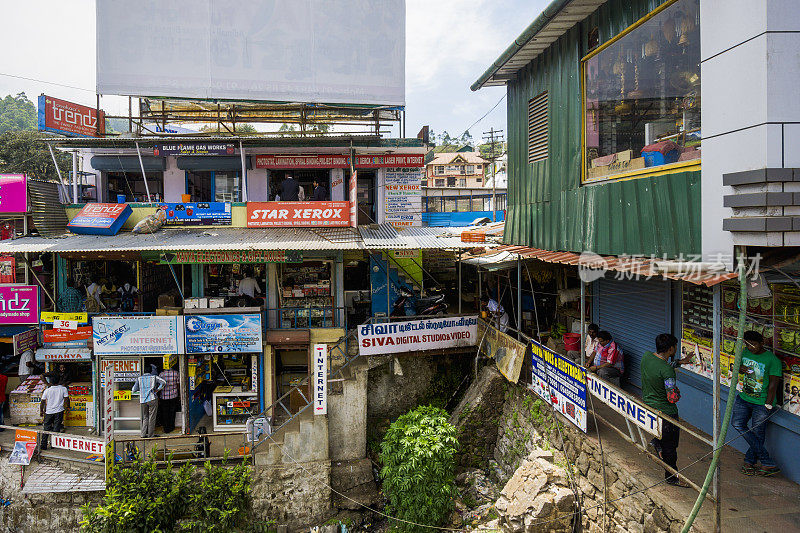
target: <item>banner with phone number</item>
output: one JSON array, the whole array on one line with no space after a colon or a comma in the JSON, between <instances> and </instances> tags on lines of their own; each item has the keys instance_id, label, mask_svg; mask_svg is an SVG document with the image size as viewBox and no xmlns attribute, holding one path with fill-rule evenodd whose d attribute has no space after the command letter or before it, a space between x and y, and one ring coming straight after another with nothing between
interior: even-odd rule
<instances>
[{"instance_id":1,"label":"banner with phone number","mask_svg":"<svg viewBox=\"0 0 800 533\"><path fill-rule=\"evenodd\" d=\"M534 340L531 344L532 364L532 382L531 389L539 396L585 433L587 429L587 391L586 372L583 368Z\"/></svg>"}]
</instances>

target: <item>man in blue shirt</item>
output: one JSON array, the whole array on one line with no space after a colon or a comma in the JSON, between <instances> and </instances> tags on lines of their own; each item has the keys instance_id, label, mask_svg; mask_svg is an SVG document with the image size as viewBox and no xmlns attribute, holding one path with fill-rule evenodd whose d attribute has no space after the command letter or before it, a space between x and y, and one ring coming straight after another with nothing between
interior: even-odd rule
<instances>
[{"instance_id":1,"label":"man in blue shirt","mask_svg":"<svg viewBox=\"0 0 800 533\"><path fill-rule=\"evenodd\" d=\"M162 378L158 376L158 370L156 365L151 365L151 370L150 374L146 374L139 377L132 387L132 392L140 391L139 399L141 406L141 438L149 438L154 436L159 401L158 392L166 386L166 381Z\"/></svg>"}]
</instances>

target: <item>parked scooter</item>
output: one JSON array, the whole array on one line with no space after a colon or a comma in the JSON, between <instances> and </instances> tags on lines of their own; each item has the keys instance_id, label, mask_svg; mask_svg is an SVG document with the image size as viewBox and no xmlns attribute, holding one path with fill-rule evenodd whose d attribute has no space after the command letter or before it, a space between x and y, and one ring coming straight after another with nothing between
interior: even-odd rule
<instances>
[{"instance_id":1,"label":"parked scooter","mask_svg":"<svg viewBox=\"0 0 800 533\"><path fill-rule=\"evenodd\" d=\"M391 316L395 317L419 315L441 315L446 313L447 307L444 294L437 294L420 298L416 298L413 292L404 287L399 288L400 295L394 303Z\"/></svg>"}]
</instances>

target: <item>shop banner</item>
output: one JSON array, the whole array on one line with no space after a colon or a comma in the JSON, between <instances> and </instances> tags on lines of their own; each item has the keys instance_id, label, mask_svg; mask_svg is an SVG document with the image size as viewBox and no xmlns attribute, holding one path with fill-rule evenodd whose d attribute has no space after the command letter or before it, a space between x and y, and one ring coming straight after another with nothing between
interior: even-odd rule
<instances>
[{"instance_id":1,"label":"shop banner","mask_svg":"<svg viewBox=\"0 0 800 533\"><path fill-rule=\"evenodd\" d=\"M92 326L78 326L74 329L47 329L43 330L43 342L48 343L61 343L73 341L85 341L92 338Z\"/></svg>"},{"instance_id":2,"label":"shop banner","mask_svg":"<svg viewBox=\"0 0 800 533\"><path fill-rule=\"evenodd\" d=\"M101 235L110 236L116 235L131 215L132 211L131 207L127 204L97 203L87 203L67 225L67 227L71 232L79 234Z\"/></svg>"},{"instance_id":3,"label":"shop banner","mask_svg":"<svg viewBox=\"0 0 800 533\"><path fill-rule=\"evenodd\" d=\"M234 314L232 315L193 315L185 317L186 345L186 353L259 353L263 350L262 341L262 335L261 314Z\"/></svg>"},{"instance_id":4,"label":"shop banner","mask_svg":"<svg viewBox=\"0 0 800 533\"><path fill-rule=\"evenodd\" d=\"M314 344L314 383L313 387L314 401L314 415L327 415L327 382L328 360L328 344Z\"/></svg>"},{"instance_id":5,"label":"shop banner","mask_svg":"<svg viewBox=\"0 0 800 533\"><path fill-rule=\"evenodd\" d=\"M585 369L539 343L534 341L531 343L532 365L532 384L530 388L538 395L585 433L587 429L587 375Z\"/></svg>"},{"instance_id":6,"label":"shop banner","mask_svg":"<svg viewBox=\"0 0 800 533\"><path fill-rule=\"evenodd\" d=\"M82 427L94 425L93 416L93 396L90 394L76 394L71 389L69 393L70 401L70 408L64 413L64 425L68 427Z\"/></svg>"},{"instance_id":7,"label":"shop banner","mask_svg":"<svg viewBox=\"0 0 800 533\"><path fill-rule=\"evenodd\" d=\"M198 202L196 203L163 203L158 206L165 208L166 220L165 225L230 225L232 222L231 202Z\"/></svg>"},{"instance_id":8,"label":"shop banner","mask_svg":"<svg viewBox=\"0 0 800 533\"><path fill-rule=\"evenodd\" d=\"M179 143L157 144L153 151L153 156L193 155L234 155L236 147L235 143L215 143L200 142L196 143Z\"/></svg>"},{"instance_id":9,"label":"shop banner","mask_svg":"<svg viewBox=\"0 0 800 533\"><path fill-rule=\"evenodd\" d=\"M0 288L0 325L29 324L39 324L39 290L37 286L23 285L2 285Z\"/></svg>"},{"instance_id":10,"label":"shop banner","mask_svg":"<svg viewBox=\"0 0 800 533\"><path fill-rule=\"evenodd\" d=\"M42 311L40 318L41 322L48 323L53 323L57 321L75 321L79 323L88 323L88 314L84 312L80 313L47 312Z\"/></svg>"},{"instance_id":11,"label":"shop banner","mask_svg":"<svg viewBox=\"0 0 800 533\"><path fill-rule=\"evenodd\" d=\"M384 183L385 193L385 219L396 228L422 226L422 190L421 186L423 175L423 169L397 169L393 168L386 171Z\"/></svg>"},{"instance_id":12,"label":"shop banner","mask_svg":"<svg viewBox=\"0 0 800 533\"><path fill-rule=\"evenodd\" d=\"M101 386L105 386L105 375L109 368L114 369L114 378L116 383L127 382L135 382L138 377L142 374L140 361L138 358L134 359L111 359L103 358L100 362L100 382Z\"/></svg>"},{"instance_id":13,"label":"shop banner","mask_svg":"<svg viewBox=\"0 0 800 533\"><path fill-rule=\"evenodd\" d=\"M53 435L50 441L53 448L63 449L72 451L103 455L105 451L104 441L88 439L81 437L71 437L59 435Z\"/></svg>"},{"instance_id":14,"label":"shop banner","mask_svg":"<svg viewBox=\"0 0 800 533\"><path fill-rule=\"evenodd\" d=\"M480 344L479 350L490 358L494 359L497 367L506 379L517 384L527 348L527 346L506 334L501 332L496 328L486 324L483 320L479 320L477 333Z\"/></svg>"},{"instance_id":15,"label":"shop banner","mask_svg":"<svg viewBox=\"0 0 800 533\"><path fill-rule=\"evenodd\" d=\"M30 329L14 335L12 338L14 355L18 356L27 350L36 348L38 345L38 329Z\"/></svg>"},{"instance_id":16,"label":"shop banner","mask_svg":"<svg viewBox=\"0 0 800 533\"><path fill-rule=\"evenodd\" d=\"M252 228L279 227L347 227L350 223L350 206L348 201L336 201L314 202L308 201L304 202L247 202L247 227Z\"/></svg>"},{"instance_id":17,"label":"shop banner","mask_svg":"<svg viewBox=\"0 0 800 533\"><path fill-rule=\"evenodd\" d=\"M94 317L93 322L93 346L95 354L102 355L135 355L177 353L183 353L183 317L171 316L131 316L129 317Z\"/></svg>"},{"instance_id":18,"label":"shop banner","mask_svg":"<svg viewBox=\"0 0 800 533\"><path fill-rule=\"evenodd\" d=\"M299 263L303 261L302 252L293 250L280 250L276 251L262 250L206 250L202 251L181 251L162 253L159 258L161 264L240 264L251 263L255 264L268 263Z\"/></svg>"},{"instance_id":19,"label":"shop banner","mask_svg":"<svg viewBox=\"0 0 800 533\"><path fill-rule=\"evenodd\" d=\"M424 167L424 154L405 154L403 155L357 155L355 164L356 168L382 168L386 167L393 168Z\"/></svg>"},{"instance_id":20,"label":"shop banner","mask_svg":"<svg viewBox=\"0 0 800 533\"><path fill-rule=\"evenodd\" d=\"M800 415L800 376L797 375L784 373L783 376L784 387L783 408L789 412L796 415Z\"/></svg>"},{"instance_id":21,"label":"shop banner","mask_svg":"<svg viewBox=\"0 0 800 533\"><path fill-rule=\"evenodd\" d=\"M0 213L4 214L9 213L26 213L28 209L27 180L25 174L0 174Z\"/></svg>"},{"instance_id":22,"label":"shop banner","mask_svg":"<svg viewBox=\"0 0 800 533\"><path fill-rule=\"evenodd\" d=\"M0 256L0 283L7 284L5 283L12 284L16 282L16 264L14 256ZM0 189L0 208L2 205L2 197L3 193Z\"/></svg>"},{"instance_id":23,"label":"shop banner","mask_svg":"<svg viewBox=\"0 0 800 533\"><path fill-rule=\"evenodd\" d=\"M641 428L645 431L660 438L662 429L662 420L659 413L644 405L621 389L600 379L595 375L587 373L588 386L591 394L628 420Z\"/></svg>"},{"instance_id":24,"label":"shop banner","mask_svg":"<svg viewBox=\"0 0 800 533\"><path fill-rule=\"evenodd\" d=\"M302 156L269 154L255 155L255 168L286 169L349 168L349 157L346 155L329 155L325 154Z\"/></svg>"},{"instance_id":25,"label":"shop banner","mask_svg":"<svg viewBox=\"0 0 800 533\"><path fill-rule=\"evenodd\" d=\"M39 348L35 354L35 360L42 362L71 361L91 361L92 357L91 350L77 348L71 349L67 348L63 349L49 348Z\"/></svg>"},{"instance_id":26,"label":"shop banner","mask_svg":"<svg viewBox=\"0 0 800 533\"><path fill-rule=\"evenodd\" d=\"M104 430L104 441L106 484L108 485L111 479L112 467L116 460L116 455L114 451L114 419L115 415L114 394L114 384L115 380L113 367L109 367L107 370L108 379L103 387L103 396L104 408L103 412Z\"/></svg>"},{"instance_id":27,"label":"shop banner","mask_svg":"<svg viewBox=\"0 0 800 533\"><path fill-rule=\"evenodd\" d=\"M381 324L365 324L358 327L359 351L360 355L377 355L441 349L457 347L475 346L478 341L477 334L478 316L461 316L463 317L438 318Z\"/></svg>"},{"instance_id":28,"label":"shop banner","mask_svg":"<svg viewBox=\"0 0 800 533\"><path fill-rule=\"evenodd\" d=\"M103 137L105 133L105 115L103 111L87 106L43 95L39 95L38 100L38 130L60 134L73 137Z\"/></svg>"},{"instance_id":29,"label":"shop banner","mask_svg":"<svg viewBox=\"0 0 800 533\"><path fill-rule=\"evenodd\" d=\"M15 438L14 447L8 459L8 464L29 465L37 444L37 431L17 429L15 433Z\"/></svg>"}]
</instances>

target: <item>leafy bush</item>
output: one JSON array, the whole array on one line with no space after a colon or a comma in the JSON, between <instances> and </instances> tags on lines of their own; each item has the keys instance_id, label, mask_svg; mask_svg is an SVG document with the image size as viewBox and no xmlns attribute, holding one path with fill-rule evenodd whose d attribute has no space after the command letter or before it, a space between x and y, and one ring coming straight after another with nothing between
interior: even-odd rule
<instances>
[{"instance_id":1,"label":"leafy bush","mask_svg":"<svg viewBox=\"0 0 800 533\"><path fill-rule=\"evenodd\" d=\"M456 493L454 475L454 458L458 444L455 427L448 422L448 413L442 409L431 406L421 406L401 416L390 426L381 445L381 453L383 486L389 497L389 513L402 520L434 526L442 525L453 509L453 498ZM428 531L430 529L395 521L394 526L401 531Z\"/></svg>"},{"instance_id":2,"label":"leafy bush","mask_svg":"<svg viewBox=\"0 0 800 533\"><path fill-rule=\"evenodd\" d=\"M99 533L197 531L211 531L216 532L241 531L242 523L247 527L253 524L247 520L251 509L250 484L250 472L245 462L231 468L223 466L213 466L207 462L202 472L198 472L197 468L187 464L176 470L170 463L164 468L159 468L152 459L146 461L136 458L132 464L123 468L116 465L112 467L112 480L100 505L93 509L88 503L83 508L82 531L89 533Z\"/></svg>"}]
</instances>

